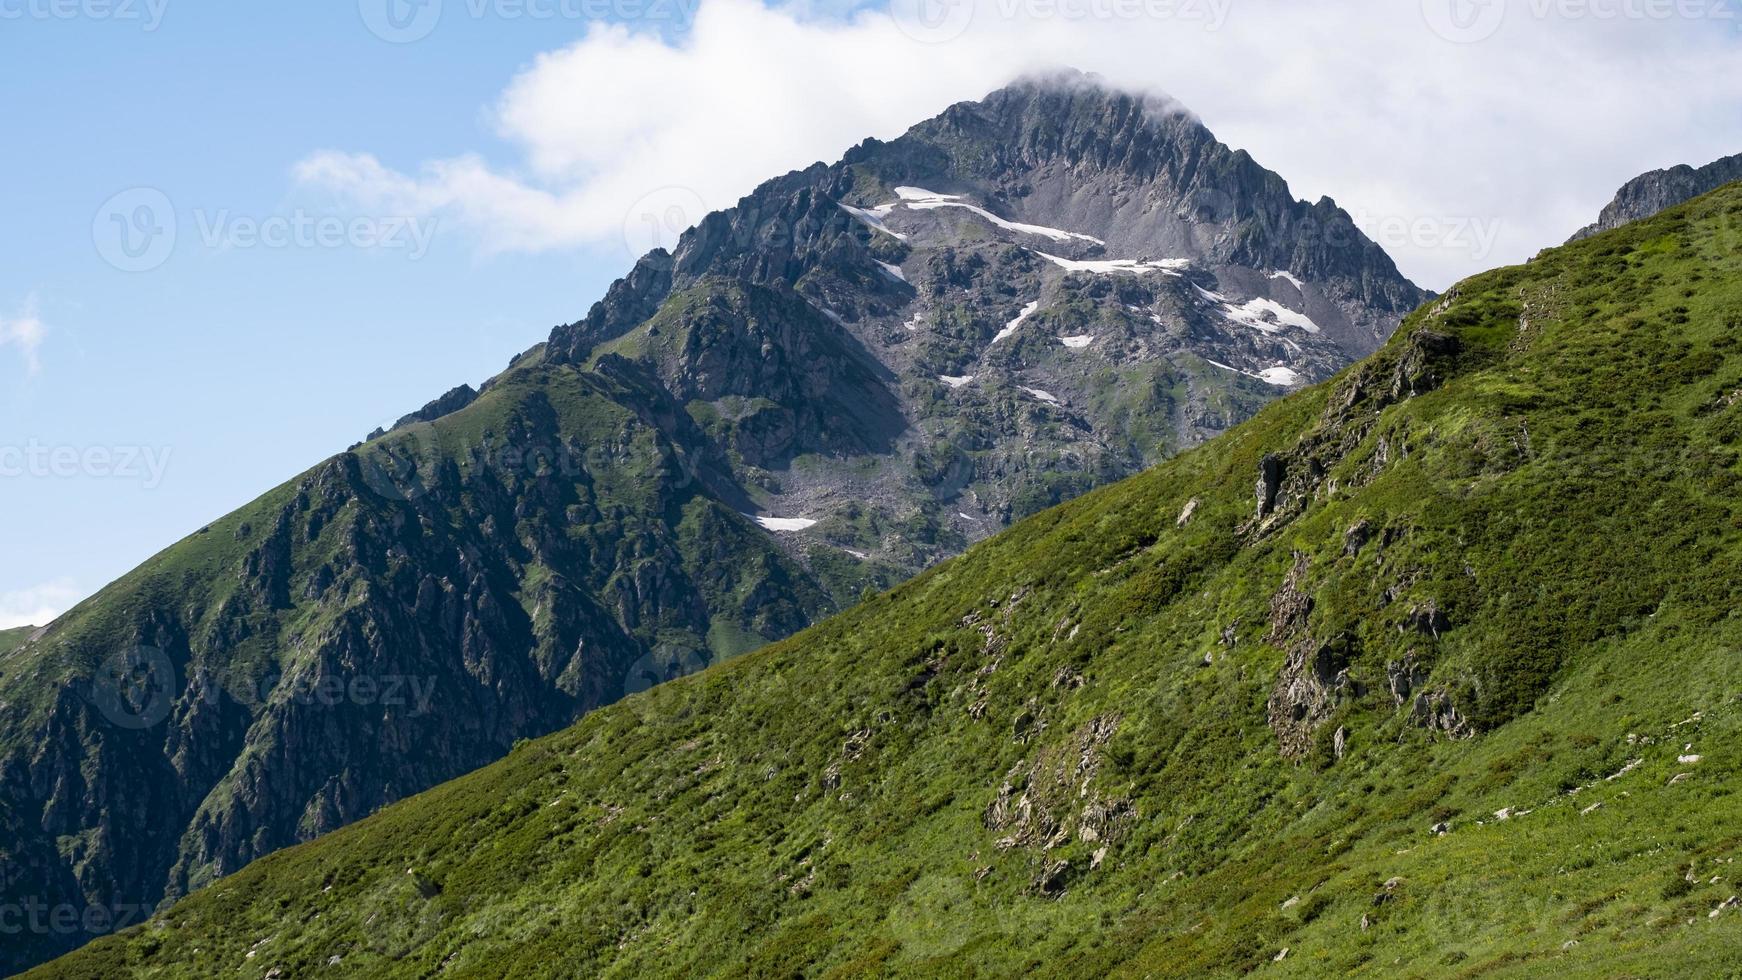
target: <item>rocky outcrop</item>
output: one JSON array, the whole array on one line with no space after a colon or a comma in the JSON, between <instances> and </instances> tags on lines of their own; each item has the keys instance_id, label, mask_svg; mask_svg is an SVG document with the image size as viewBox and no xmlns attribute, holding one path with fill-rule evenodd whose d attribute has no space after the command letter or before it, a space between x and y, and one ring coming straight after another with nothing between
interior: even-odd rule
<instances>
[{"instance_id":1,"label":"rocky outcrop","mask_svg":"<svg viewBox=\"0 0 1742 980\"><path fill-rule=\"evenodd\" d=\"M398 420L392 428L396 430L418 422L430 422L458 411L470 405L478 396L478 392L469 385L461 385L449 391L437 399L433 400L418 411L407 415Z\"/></svg>"},{"instance_id":2,"label":"rocky outcrop","mask_svg":"<svg viewBox=\"0 0 1742 980\"><path fill-rule=\"evenodd\" d=\"M364 442L370 441L420 422L431 422L461 410L477 399L479 393L469 385L461 385L447 392L418 410L402 417L390 427L377 428L366 436ZM354 450L362 443L349 447Z\"/></svg>"},{"instance_id":3,"label":"rocky outcrop","mask_svg":"<svg viewBox=\"0 0 1742 980\"><path fill-rule=\"evenodd\" d=\"M1387 689L1395 706L1400 709L1407 708L1410 722L1416 726L1441 733L1453 739L1469 738L1475 734L1474 726L1457 707L1449 691L1443 685L1429 688L1430 670L1419 661L1413 652L1386 666Z\"/></svg>"},{"instance_id":4,"label":"rocky outcrop","mask_svg":"<svg viewBox=\"0 0 1742 980\"><path fill-rule=\"evenodd\" d=\"M1314 601L1306 590L1310 564L1305 554L1298 553L1279 591L1272 597L1270 629L1265 641L1286 650L1285 664L1267 703L1266 717L1284 756L1297 759L1305 756L1312 748L1317 730L1333 717L1340 701L1362 695L1362 687L1351 678L1349 669L1353 660L1352 639L1342 635L1324 644L1312 638L1308 624ZM1338 757L1343 753L1340 747L1335 750Z\"/></svg>"},{"instance_id":5,"label":"rocky outcrop","mask_svg":"<svg viewBox=\"0 0 1742 980\"><path fill-rule=\"evenodd\" d=\"M1059 895L1074 875L1070 862L1056 858L1053 853L1074 841L1095 846L1097 855L1092 864L1098 867L1108 851L1118 845L1138 816L1129 799L1104 795L1096 784L1103 748L1117 731L1120 720L1115 714L1094 718L1059 745L1042 749L1033 759L1016 764L1007 774L983 814L983 826L998 836L996 846L1000 851L1027 850L1033 855L1029 891L1045 895Z\"/></svg>"},{"instance_id":6,"label":"rocky outcrop","mask_svg":"<svg viewBox=\"0 0 1742 980\"><path fill-rule=\"evenodd\" d=\"M1578 241L1649 217L1703 195L1742 178L1742 154L1736 154L1696 169L1687 165L1649 172L1625 184L1601 213L1599 220L1575 233L1569 241Z\"/></svg>"},{"instance_id":7,"label":"rocky outcrop","mask_svg":"<svg viewBox=\"0 0 1742 980\"><path fill-rule=\"evenodd\" d=\"M1462 345L1455 337L1420 326L1409 337L1364 363L1332 392L1317 426L1286 452L1267 454L1261 462L1257 484L1258 510L1242 527L1241 534L1263 538L1295 519L1325 486L1328 473L1360 450L1388 407L1435 390L1455 366ZM1397 449L1383 436L1365 451L1366 464L1342 489L1352 489L1364 485L1395 461Z\"/></svg>"}]
</instances>

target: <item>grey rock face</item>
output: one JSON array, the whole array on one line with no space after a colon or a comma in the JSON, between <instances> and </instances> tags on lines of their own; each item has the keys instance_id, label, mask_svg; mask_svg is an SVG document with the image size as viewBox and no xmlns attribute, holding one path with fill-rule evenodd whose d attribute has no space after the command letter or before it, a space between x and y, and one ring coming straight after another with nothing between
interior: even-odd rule
<instances>
[{"instance_id":1,"label":"grey rock face","mask_svg":"<svg viewBox=\"0 0 1742 980\"><path fill-rule=\"evenodd\" d=\"M1066 74L1027 81L949 110L891 142L866 141L833 165L817 164L765 183L731 209L709 215L666 252L647 255L584 319L554 331L546 356L582 365L615 356L639 365L724 444L739 478L767 513L819 522L809 542L895 565L908 575L1035 511L1147 467L1242 421L1273 396L1325 378L1377 347L1428 294L1411 284L1333 201L1297 202L1281 178L1223 144L1184 109L1164 99L1109 91L1086 76ZM815 364L825 349L851 376Z\"/></svg>"},{"instance_id":2,"label":"grey rock face","mask_svg":"<svg viewBox=\"0 0 1742 980\"><path fill-rule=\"evenodd\" d=\"M479 393L469 385L460 385L432 401L416 412L404 416L395 423L394 431L419 422L425 422L434 420L461 410L477 399Z\"/></svg>"},{"instance_id":3,"label":"grey rock face","mask_svg":"<svg viewBox=\"0 0 1742 980\"><path fill-rule=\"evenodd\" d=\"M1668 169L1649 172L1629 182L1621 188L1611 203L1604 208L1597 222L1575 233L1569 241L1578 241L1632 222L1644 219L1703 195L1742 178L1742 153L1719 160L1700 168L1682 165Z\"/></svg>"}]
</instances>

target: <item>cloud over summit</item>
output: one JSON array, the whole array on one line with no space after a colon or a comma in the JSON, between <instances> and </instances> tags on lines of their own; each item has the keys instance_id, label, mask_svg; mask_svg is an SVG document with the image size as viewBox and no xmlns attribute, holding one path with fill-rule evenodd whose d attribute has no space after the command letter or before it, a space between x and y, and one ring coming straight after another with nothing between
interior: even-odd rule
<instances>
[{"instance_id":1,"label":"cloud over summit","mask_svg":"<svg viewBox=\"0 0 1742 980\"><path fill-rule=\"evenodd\" d=\"M690 31L672 36L621 25L597 25L569 46L546 53L510 80L489 114L495 139L517 164L492 167L481 153L431 161L380 161L365 146L315 152L295 167L298 180L366 206L410 213L439 212L475 232L483 251L530 251L606 245L632 253L649 244L637 227L651 216L681 223L730 204L768 177L837 156L865 137L891 138L956 101L977 98L1028 71L1061 63L1096 72L1120 87L1171 92L1220 136L1287 178L1298 197L1333 196L1392 252L1406 273L1437 289L1480 269L1525 258L1587 223L1620 183L1646 169L1681 162L1700 163L1742 149L1742 35L1715 16L1649 19L1591 16L1588 8L1537 0L1501 4L1499 20L1476 24L1486 35L1459 35L1437 8L1453 0L1353 0L1307 5L1280 0L961 0L896 0L895 10L767 6L747 0L702 0Z\"/></svg>"}]
</instances>

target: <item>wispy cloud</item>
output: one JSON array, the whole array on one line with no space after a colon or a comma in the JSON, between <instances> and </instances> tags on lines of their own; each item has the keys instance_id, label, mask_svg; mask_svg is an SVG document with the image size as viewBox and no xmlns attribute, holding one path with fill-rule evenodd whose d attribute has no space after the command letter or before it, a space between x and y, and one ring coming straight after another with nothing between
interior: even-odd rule
<instances>
[{"instance_id":1,"label":"wispy cloud","mask_svg":"<svg viewBox=\"0 0 1742 980\"><path fill-rule=\"evenodd\" d=\"M21 309L12 316L0 316L0 347L17 347L29 372L34 375L41 370L39 351L46 329L38 313L36 298L32 296L26 300Z\"/></svg>"},{"instance_id":2,"label":"wispy cloud","mask_svg":"<svg viewBox=\"0 0 1742 980\"><path fill-rule=\"evenodd\" d=\"M68 578L56 581L20 590L0 593L0 629L10 629L23 626L45 626L83 598L83 593Z\"/></svg>"},{"instance_id":3,"label":"wispy cloud","mask_svg":"<svg viewBox=\"0 0 1742 980\"><path fill-rule=\"evenodd\" d=\"M601 25L570 46L543 55L508 83L489 117L515 166L493 165L477 154L404 165L383 162L362 148L316 153L295 167L301 182L398 213L441 212L474 231L486 251L529 251L620 243L626 252L644 247L638 224L699 219L698 209L728 206L762 179L838 155L866 135L888 138L955 101L979 97L1026 70L1061 64L1097 72L1119 86L1168 91L1196 111L1219 136L1286 176L1301 197L1333 196L1365 225L1413 229L1386 242L1405 270L1433 287L1501 262L1521 260L1587 223L1620 183L1646 169L1681 162L1702 163L1742 147L1742 49L1734 23L1693 16L1647 19L1581 16L1581 5L1550 1L1489 4L1501 17L1469 28L1434 11L1455 0L1326 0L1157 0L1151 3L1033 0L894 0L895 13L815 3L767 6L748 0L702 0L690 31L676 36ZM1473 224L1496 228L1491 247L1448 231Z\"/></svg>"}]
</instances>

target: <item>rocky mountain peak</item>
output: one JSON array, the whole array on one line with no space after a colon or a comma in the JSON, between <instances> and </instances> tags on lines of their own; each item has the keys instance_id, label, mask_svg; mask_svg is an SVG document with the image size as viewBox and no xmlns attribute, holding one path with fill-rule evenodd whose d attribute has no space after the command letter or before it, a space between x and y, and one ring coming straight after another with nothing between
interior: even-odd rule
<instances>
[{"instance_id":1,"label":"rocky mountain peak","mask_svg":"<svg viewBox=\"0 0 1742 980\"><path fill-rule=\"evenodd\" d=\"M1169 260L1189 262L1211 273L1237 266L1285 282L1311 282L1328 335L1353 358L1373 351L1399 319L1428 295L1402 276L1391 259L1329 197L1312 204L1294 199L1286 182L1243 151L1225 146L1185 107L1165 94L1121 92L1092 75L1063 70L1024 77L979 101L959 103L890 142L867 140L832 165L819 164L764 183L733 208L710 214L682 236L673 253L651 252L582 321L556 329L550 348L559 359L576 360L647 318L663 299L708 275L727 275L764 283L797 283L847 254L862 256L871 243L865 225L847 219L840 207L930 209L944 205L901 200L899 189L931 192L987 212L998 232L1018 232L1010 241L1035 242L1013 224L1069 233L1042 236L1072 260Z\"/></svg>"}]
</instances>

